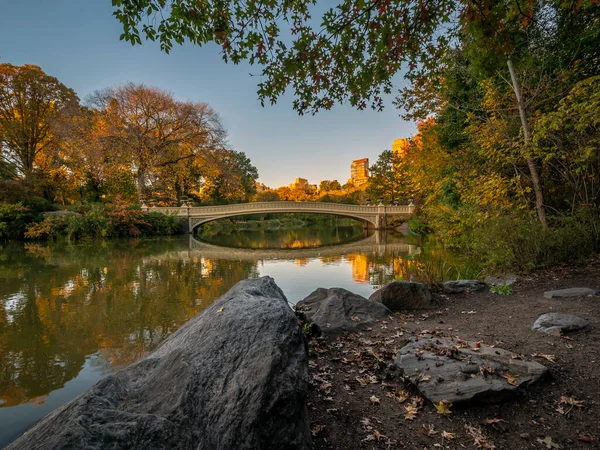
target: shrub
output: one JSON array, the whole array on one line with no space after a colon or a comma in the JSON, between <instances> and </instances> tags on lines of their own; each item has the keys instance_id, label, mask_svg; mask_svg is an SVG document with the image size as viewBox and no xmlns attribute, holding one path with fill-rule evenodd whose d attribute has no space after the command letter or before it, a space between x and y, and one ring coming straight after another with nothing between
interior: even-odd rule
<instances>
[{"instance_id":1,"label":"shrub","mask_svg":"<svg viewBox=\"0 0 600 450\"><path fill-rule=\"evenodd\" d=\"M20 203L15 204L10 204L0 205L0 239L4 240L15 239L22 239L26 231L29 224L39 219L39 215L32 212Z\"/></svg>"},{"instance_id":2,"label":"shrub","mask_svg":"<svg viewBox=\"0 0 600 450\"><path fill-rule=\"evenodd\" d=\"M182 233L182 228L176 215L166 215L155 212L145 213L143 217L147 225L140 226L143 235L149 236L154 235L172 235Z\"/></svg>"},{"instance_id":3,"label":"shrub","mask_svg":"<svg viewBox=\"0 0 600 450\"><path fill-rule=\"evenodd\" d=\"M588 209L579 211L573 216L565 218L554 218L548 229L543 229L534 216L524 213L501 217L487 222L467 233L463 241L473 255L481 259L487 269L507 269L525 271L551 266L575 258L588 256L600 250L600 218L597 210Z\"/></svg>"}]
</instances>

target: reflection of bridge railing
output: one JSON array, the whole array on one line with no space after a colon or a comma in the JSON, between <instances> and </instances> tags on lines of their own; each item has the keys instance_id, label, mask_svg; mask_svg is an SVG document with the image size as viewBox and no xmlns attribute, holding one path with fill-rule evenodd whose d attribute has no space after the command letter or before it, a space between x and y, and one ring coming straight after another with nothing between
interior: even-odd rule
<instances>
[{"instance_id":1,"label":"reflection of bridge railing","mask_svg":"<svg viewBox=\"0 0 600 450\"><path fill-rule=\"evenodd\" d=\"M337 245L298 249L256 249L223 247L200 241L190 236L187 257L199 256L207 258L235 260L293 259L297 259L342 256L354 253L362 253L382 255L391 253L398 254L417 254L420 250L417 246L393 240L382 239L383 233L377 232L363 240Z\"/></svg>"},{"instance_id":2,"label":"reflection of bridge railing","mask_svg":"<svg viewBox=\"0 0 600 450\"><path fill-rule=\"evenodd\" d=\"M368 222L378 229L384 227L388 217L399 217L408 218L412 216L415 208L413 204L397 206L386 206L381 204L377 206L370 206L315 202L258 202L217 206L193 207L188 206L176 207L153 207L141 206L146 211L175 215L183 219L187 219L189 232L203 223L218 219L243 215L275 213L315 213L339 215L353 217Z\"/></svg>"}]
</instances>

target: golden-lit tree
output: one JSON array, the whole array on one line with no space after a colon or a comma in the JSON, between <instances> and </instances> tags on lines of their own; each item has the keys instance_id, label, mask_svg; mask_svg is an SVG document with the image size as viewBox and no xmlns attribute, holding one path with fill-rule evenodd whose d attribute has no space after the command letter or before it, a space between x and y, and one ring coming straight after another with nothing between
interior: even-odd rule
<instances>
[{"instance_id":1,"label":"golden-lit tree","mask_svg":"<svg viewBox=\"0 0 600 450\"><path fill-rule=\"evenodd\" d=\"M33 187L36 182L36 175L44 176L56 163L56 135L55 130L59 123L77 111L78 99L74 91L65 86L55 78L44 73L40 67L33 65L16 66L9 64L0 64L0 157L3 169L11 174L13 178L20 178Z\"/></svg>"},{"instance_id":2,"label":"golden-lit tree","mask_svg":"<svg viewBox=\"0 0 600 450\"><path fill-rule=\"evenodd\" d=\"M146 187L152 184L154 178L158 176L161 169L170 166L175 166L183 161L200 157L215 150L225 148L226 142L226 134L216 112L206 103L183 102L175 99L171 94L156 88L131 83L121 86L96 92L89 101L102 115L106 125L105 135L102 139L105 150L113 155L118 163L130 168L137 185L138 199L142 198Z\"/></svg>"}]
</instances>

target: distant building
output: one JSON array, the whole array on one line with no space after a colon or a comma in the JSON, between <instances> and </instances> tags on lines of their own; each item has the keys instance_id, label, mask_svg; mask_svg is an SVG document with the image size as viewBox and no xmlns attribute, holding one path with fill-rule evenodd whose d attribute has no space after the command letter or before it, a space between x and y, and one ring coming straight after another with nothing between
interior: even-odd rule
<instances>
[{"instance_id":1,"label":"distant building","mask_svg":"<svg viewBox=\"0 0 600 450\"><path fill-rule=\"evenodd\" d=\"M306 189L310 188L310 186L307 179L301 178L296 178L295 182L289 185L290 189Z\"/></svg>"},{"instance_id":2,"label":"distant building","mask_svg":"<svg viewBox=\"0 0 600 450\"><path fill-rule=\"evenodd\" d=\"M352 161L351 166L351 176L347 183L354 185L355 187L359 187L367 183L369 179L369 161L367 157L362 159Z\"/></svg>"},{"instance_id":3,"label":"distant building","mask_svg":"<svg viewBox=\"0 0 600 450\"><path fill-rule=\"evenodd\" d=\"M392 152L396 155L400 156L402 158L406 156L407 151L408 147L410 144L410 140L407 138L400 138L395 140L394 140L392 144Z\"/></svg>"}]
</instances>

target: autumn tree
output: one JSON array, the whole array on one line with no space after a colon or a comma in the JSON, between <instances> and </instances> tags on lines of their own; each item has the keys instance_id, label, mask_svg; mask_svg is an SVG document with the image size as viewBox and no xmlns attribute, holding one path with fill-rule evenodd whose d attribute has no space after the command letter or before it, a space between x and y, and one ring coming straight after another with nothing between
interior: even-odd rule
<instances>
[{"instance_id":1,"label":"autumn tree","mask_svg":"<svg viewBox=\"0 0 600 450\"><path fill-rule=\"evenodd\" d=\"M319 190L323 192L341 190L341 184L336 180L330 181L332 180L322 180L319 185Z\"/></svg>"},{"instance_id":2,"label":"autumn tree","mask_svg":"<svg viewBox=\"0 0 600 450\"><path fill-rule=\"evenodd\" d=\"M55 161L56 139L55 129L58 123L66 119L77 110L78 99L74 91L65 86L55 78L44 73L39 66L31 65L15 66L10 64L0 64L0 167L4 173L22 179L31 186L35 185L36 170L44 176Z\"/></svg>"},{"instance_id":3,"label":"autumn tree","mask_svg":"<svg viewBox=\"0 0 600 450\"><path fill-rule=\"evenodd\" d=\"M379 156L377 161L369 169L371 174L369 180L367 188L367 194L375 200L381 199L384 203L392 204L404 199L411 194L410 184L408 176L408 168L403 158L390 150L385 150Z\"/></svg>"},{"instance_id":4,"label":"autumn tree","mask_svg":"<svg viewBox=\"0 0 600 450\"><path fill-rule=\"evenodd\" d=\"M223 149L213 152L210 156L209 169L202 175L201 187L202 197L210 202L219 204L226 203L248 202L256 192L256 181L258 177L258 172L245 153L232 150Z\"/></svg>"},{"instance_id":5,"label":"autumn tree","mask_svg":"<svg viewBox=\"0 0 600 450\"><path fill-rule=\"evenodd\" d=\"M132 172L138 191L138 198L142 199L145 188L152 183L153 179L163 168L175 166L186 160L190 160L225 147L226 135L219 118L215 111L205 103L182 102L177 100L170 94L157 88L130 83L126 85L97 92L90 98L90 104L102 114L105 125L103 144L114 159L114 163L128 168Z\"/></svg>"}]
</instances>

